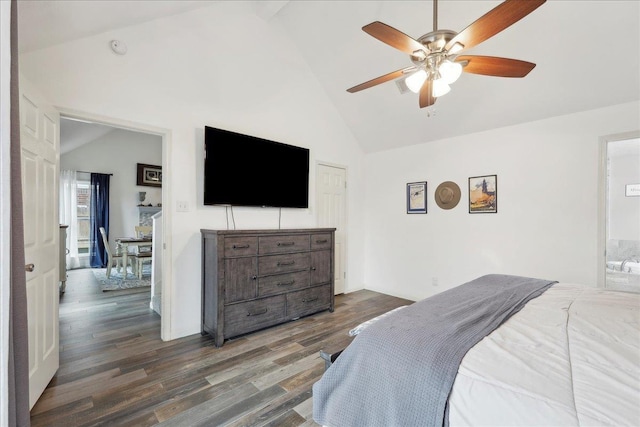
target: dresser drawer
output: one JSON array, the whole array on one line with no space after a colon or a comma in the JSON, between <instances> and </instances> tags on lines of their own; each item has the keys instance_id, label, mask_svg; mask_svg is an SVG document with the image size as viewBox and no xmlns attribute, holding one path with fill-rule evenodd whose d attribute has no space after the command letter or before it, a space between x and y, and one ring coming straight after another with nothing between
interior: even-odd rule
<instances>
[{"instance_id":1,"label":"dresser drawer","mask_svg":"<svg viewBox=\"0 0 640 427\"><path fill-rule=\"evenodd\" d=\"M310 266L310 254L308 253L301 253L281 255L275 255L260 257L258 260L258 270L260 276L297 271L300 270L308 270Z\"/></svg>"},{"instance_id":2,"label":"dresser drawer","mask_svg":"<svg viewBox=\"0 0 640 427\"><path fill-rule=\"evenodd\" d=\"M240 237L229 237L225 238L224 242L225 250L225 257L232 257L252 255L257 255L258 251L258 237L242 236Z\"/></svg>"},{"instance_id":3,"label":"dresser drawer","mask_svg":"<svg viewBox=\"0 0 640 427\"><path fill-rule=\"evenodd\" d=\"M328 249L332 248L332 236L329 232L325 234L315 234L311 235L311 250L322 249Z\"/></svg>"},{"instance_id":4,"label":"dresser drawer","mask_svg":"<svg viewBox=\"0 0 640 427\"><path fill-rule=\"evenodd\" d=\"M308 287L310 282L310 276L308 271L304 270L296 273L291 273L272 276L263 277L258 280L258 297L275 294Z\"/></svg>"},{"instance_id":5,"label":"dresser drawer","mask_svg":"<svg viewBox=\"0 0 640 427\"><path fill-rule=\"evenodd\" d=\"M298 291L286 294L287 308L287 319L293 319L320 311L320 310L329 309L331 304L331 287L329 284Z\"/></svg>"},{"instance_id":6,"label":"dresser drawer","mask_svg":"<svg viewBox=\"0 0 640 427\"><path fill-rule=\"evenodd\" d=\"M285 318L285 295L280 295L252 301L224 306L224 316L225 320L224 327L224 336L229 337L238 335L256 330L282 322Z\"/></svg>"},{"instance_id":7,"label":"dresser drawer","mask_svg":"<svg viewBox=\"0 0 640 427\"><path fill-rule=\"evenodd\" d=\"M310 249L310 235L283 235L281 236L264 236L259 238L259 254L270 254L305 251Z\"/></svg>"}]
</instances>

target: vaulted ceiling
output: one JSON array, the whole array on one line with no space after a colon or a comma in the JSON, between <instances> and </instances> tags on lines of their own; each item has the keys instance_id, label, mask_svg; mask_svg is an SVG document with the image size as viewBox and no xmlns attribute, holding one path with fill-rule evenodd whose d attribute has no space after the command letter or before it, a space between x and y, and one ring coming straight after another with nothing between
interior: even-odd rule
<instances>
[{"instance_id":1,"label":"vaulted ceiling","mask_svg":"<svg viewBox=\"0 0 640 427\"><path fill-rule=\"evenodd\" d=\"M451 93L438 99L435 108L419 109L417 95L410 93L401 94L393 81L354 94L346 93L347 88L411 64L409 57L363 32L360 27L377 20L386 23L415 38L432 31L432 1L255 1L252 10L266 21L283 27L343 119L366 153L420 143L633 101L640 100L640 2L633 0L572 1L550 0L525 18L483 43L469 50L469 54L496 56L526 60L538 64L526 78L496 78L465 73L452 87ZM193 1L86 1L20 1L20 50L25 52L191 10L211 6L215 2ZM438 15L439 28L459 31L502 2L496 1L440 0Z\"/></svg>"}]
</instances>

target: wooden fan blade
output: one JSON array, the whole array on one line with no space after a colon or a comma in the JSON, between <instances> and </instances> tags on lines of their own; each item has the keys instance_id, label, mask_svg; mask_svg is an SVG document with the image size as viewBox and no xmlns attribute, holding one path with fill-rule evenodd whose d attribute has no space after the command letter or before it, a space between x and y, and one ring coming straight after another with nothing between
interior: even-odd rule
<instances>
[{"instance_id":1,"label":"wooden fan blade","mask_svg":"<svg viewBox=\"0 0 640 427\"><path fill-rule=\"evenodd\" d=\"M545 3L546 0L507 0L502 3L481 17L463 30L447 43L444 50L449 51L456 46L452 53L456 53L470 48L484 41L505 29L526 16Z\"/></svg>"},{"instance_id":2,"label":"wooden fan blade","mask_svg":"<svg viewBox=\"0 0 640 427\"><path fill-rule=\"evenodd\" d=\"M404 68L384 75L368 81L353 87L347 90L347 92L353 93L375 86L380 84L400 77L408 72L415 70L416 67L412 66L410 67Z\"/></svg>"},{"instance_id":3,"label":"wooden fan blade","mask_svg":"<svg viewBox=\"0 0 640 427\"><path fill-rule=\"evenodd\" d=\"M395 48L411 55L412 55L417 51L424 51L425 47L420 43L409 36L396 29L381 22L377 21L362 27L363 31L383 42Z\"/></svg>"},{"instance_id":4,"label":"wooden fan blade","mask_svg":"<svg viewBox=\"0 0 640 427\"><path fill-rule=\"evenodd\" d=\"M467 62L463 69L464 72L484 75L502 77L524 77L537 65L526 61L513 59L487 56L461 55L454 60L457 62Z\"/></svg>"},{"instance_id":5,"label":"wooden fan blade","mask_svg":"<svg viewBox=\"0 0 640 427\"><path fill-rule=\"evenodd\" d=\"M435 103L437 98L433 97L432 93L432 86L433 81L428 79L427 79L421 88L419 96L419 102L420 108L428 107Z\"/></svg>"}]
</instances>

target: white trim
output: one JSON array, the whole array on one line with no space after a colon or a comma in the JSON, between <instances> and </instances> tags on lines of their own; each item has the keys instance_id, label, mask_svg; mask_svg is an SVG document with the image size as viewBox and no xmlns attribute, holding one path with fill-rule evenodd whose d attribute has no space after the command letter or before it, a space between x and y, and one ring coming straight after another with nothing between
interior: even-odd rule
<instances>
[{"instance_id":1,"label":"white trim","mask_svg":"<svg viewBox=\"0 0 640 427\"><path fill-rule=\"evenodd\" d=\"M345 171L345 173L348 169L347 166L340 164L333 163L324 161L317 160L316 162L316 166L319 165L320 165L337 168L346 170Z\"/></svg>"},{"instance_id":2,"label":"white trim","mask_svg":"<svg viewBox=\"0 0 640 427\"><path fill-rule=\"evenodd\" d=\"M597 220L598 224L597 229L597 287L604 288L606 283L606 231L607 215L606 217L607 207L607 144L611 142L630 139L640 138L640 130L617 134L601 136L599 140L598 184L598 207Z\"/></svg>"},{"instance_id":3,"label":"white trim","mask_svg":"<svg viewBox=\"0 0 640 427\"><path fill-rule=\"evenodd\" d=\"M84 120L100 124L115 126L123 129L148 133L157 135L162 138L162 160L163 176L168 177L167 173L170 169L169 162L172 151L172 135L170 130L140 123L80 111L62 107L56 107L63 117ZM162 267L163 271L161 309L161 340L169 341L178 335L172 334L171 310L172 290L172 258L171 253L172 243L171 224L172 214L171 209L163 209L163 239L165 250L162 259ZM169 179L162 188L162 205L166 207L172 206Z\"/></svg>"},{"instance_id":4,"label":"white trim","mask_svg":"<svg viewBox=\"0 0 640 427\"><path fill-rule=\"evenodd\" d=\"M0 426L8 425L8 368L9 334L10 267L11 263L10 242L10 205L10 113L11 102L10 91L11 55L10 49L11 39L11 1L0 1L0 95L0 156Z\"/></svg>"}]
</instances>

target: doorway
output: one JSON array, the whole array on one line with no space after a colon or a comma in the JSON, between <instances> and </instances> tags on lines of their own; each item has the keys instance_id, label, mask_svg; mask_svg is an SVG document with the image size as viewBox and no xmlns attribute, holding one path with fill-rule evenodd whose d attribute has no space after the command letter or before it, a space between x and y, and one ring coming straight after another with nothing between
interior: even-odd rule
<instances>
[{"instance_id":1,"label":"doorway","mask_svg":"<svg viewBox=\"0 0 640 427\"><path fill-rule=\"evenodd\" d=\"M604 240L605 244L604 275L604 288L640 293L640 136L624 135L617 137L611 137L604 141L603 159L604 181Z\"/></svg>"},{"instance_id":2,"label":"doorway","mask_svg":"<svg viewBox=\"0 0 640 427\"><path fill-rule=\"evenodd\" d=\"M107 158L99 159L100 163L95 163L86 167L76 169L87 172L112 173L113 164L127 163L126 167L120 175L124 175L122 180L113 175L110 198L119 193L123 204L114 204L112 199L110 211L121 215L124 209L128 219L115 223L110 219L112 225L110 236L117 237L134 236L135 226L140 224L140 220L148 221L158 211L162 212L161 220L156 224L162 235L162 242L159 248L154 240L153 250L157 250L160 261L152 267L156 277L151 280L157 282L155 300L156 304L153 308L161 314L161 338L166 341L172 339L171 334L171 269L170 257L171 237L169 233L171 221L171 210L166 208L169 204L171 189L167 186L155 187L137 185L138 164L150 163L137 153L129 156L122 145L126 147L134 142L126 137L132 135L152 142L159 152L158 161L152 160L154 166L161 166L166 182L169 155L171 148L170 130L73 110L59 109L62 119L77 123L94 126L98 135L95 139L103 139L111 132L115 132L117 137L123 139L119 148L114 148ZM78 146L79 141L73 141L71 145L76 147L76 156L80 155L83 148ZM61 160L61 170L68 168L69 164ZM159 302L157 296L158 291L162 296ZM61 159L68 153L62 152Z\"/></svg>"},{"instance_id":3,"label":"doorway","mask_svg":"<svg viewBox=\"0 0 640 427\"><path fill-rule=\"evenodd\" d=\"M160 136L146 133L128 130L113 126L70 119L62 116L60 120L60 169L71 173L61 172L61 178L65 191L61 191L61 219L67 226L67 268L89 267L90 246L91 234L90 230L91 216L98 210L91 207L91 173L109 174L108 222L104 224L113 252L115 248L113 238L135 236L135 226L152 226L150 216L161 211L162 201L162 187L140 185L137 181L137 164L150 164L159 167L162 161L162 140Z\"/></svg>"},{"instance_id":4,"label":"doorway","mask_svg":"<svg viewBox=\"0 0 640 427\"><path fill-rule=\"evenodd\" d=\"M318 227L336 227L335 238L335 294L340 294L345 292L346 286L346 227L347 223L346 210L346 176L347 172L345 167L323 163L318 163L316 177L316 192Z\"/></svg>"}]
</instances>

